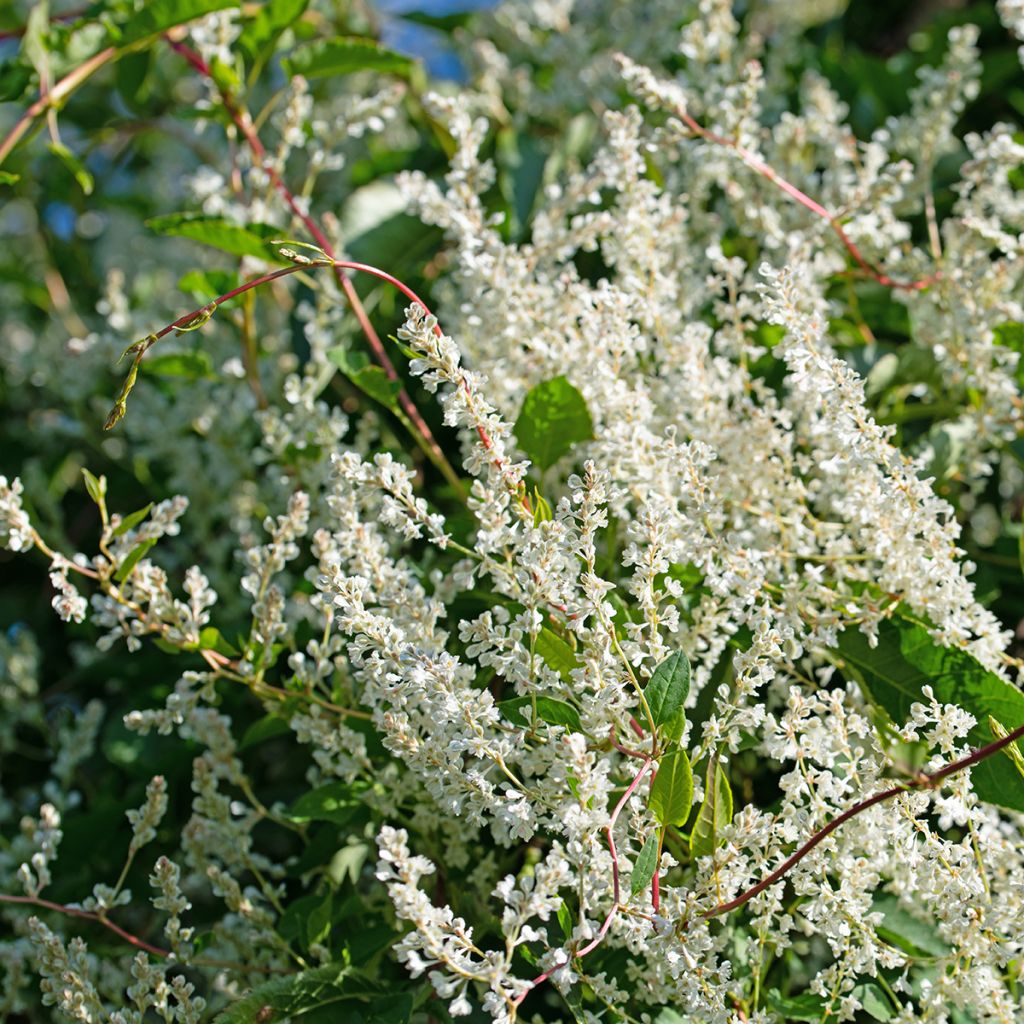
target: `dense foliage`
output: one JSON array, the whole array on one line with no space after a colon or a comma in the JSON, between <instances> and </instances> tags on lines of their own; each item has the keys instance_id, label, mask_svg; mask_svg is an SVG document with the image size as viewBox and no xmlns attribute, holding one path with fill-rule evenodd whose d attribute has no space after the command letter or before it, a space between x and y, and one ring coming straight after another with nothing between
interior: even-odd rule
<instances>
[{"instance_id":1,"label":"dense foliage","mask_svg":"<svg viewBox=\"0 0 1024 1024\"><path fill-rule=\"evenodd\" d=\"M863 0L514 0L474 13L340 0L100 0L82 9L16 2L0 10L0 967L3 1020L139 1023L542 1021L717 1022L874 1021L975 1023L1024 1021L1024 706L1021 690L1024 286L1023 2L880 5Z\"/></svg>"}]
</instances>

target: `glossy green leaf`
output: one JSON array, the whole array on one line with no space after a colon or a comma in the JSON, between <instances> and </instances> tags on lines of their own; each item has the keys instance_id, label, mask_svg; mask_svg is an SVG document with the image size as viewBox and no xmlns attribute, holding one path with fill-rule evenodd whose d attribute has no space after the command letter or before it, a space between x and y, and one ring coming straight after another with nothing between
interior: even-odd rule
<instances>
[{"instance_id":1,"label":"glossy green leaf","mask_svg":"<svg viewBox=\"0 0 1024 1024\"><path fill-rule=\"evenodd\" d=\"M733 813L733 796L730 784L726 775L716 757L710 757L705 780L705 794L691 834L691 853L694 858L712 854L717 847L721 829L731 822Z\"/></svg>"},{"instance_id":2,"label":"glossy green leaf","mask_svg":"<svg viewBox=\"0 0 1024 1024\"><path fill-rule=\"evenodd\" d=\"M279 1021L289 1018L301 1020L303 1015L325 1007L333 1007L339 1021L353 1018L369 1000L375 1002L381 998L380 989L346 966L334 964L275 979L258 986L244 998L230 1005L214 1019L214 1024L251 1024L258 1020Z\"/></svg>"},{"instance_id":3,"label":"glossy green leaf","mask_svg":"<svg viewBox=\"0 0 1024 1024\"><path fill-rule=\"evenodd\" d=\"M557 916L564 938L568 939L572 936L574 929L574 924L572 914L564 899L560 903L557 913Z\"/></svg>"},{"instance_id":4,"label":"glossy green leaf","mask_svg":"<svg viewBox=\"0 0 1024 1024\"><path fill-rule=\"evenodd\" d=\"M631 879L631 895L634 897L645 890L650 886L658 866L659 832L654 830L647 838L634 864Z\"/></svg>"},{"instance_id":5,"label":"glossy green leaf","mask_svg":"<svg viewBox=\"0 0 1024 1024\"><path fill-rule=\"evenodd\" d=\"M126 516L124 516L119 524L112 532L113 536L121 536L138 526L146 517L154 505L152 501L142 508Z\"/></svg>"},{"instance_id":6,"label":"glossy green leaf","mask_svg":"<svg viewBox=\"0 0 1024 1024\"><path fill-rule=\"evenodd\" d=\"M659 762L656 775L651 786L649 805L658 821L663 825L683 826L688 818L693 804L693 782L691 766L686 752L682 750L674 750L664 755Z\"/></svg>"},{"instance_id":7,"label":"glossy green leaf","mask_svg":"<svg viewBox=\"0 0 1024 1024\"><path fill-rule=\"evenodd\" d=\"M400 381L389 379L385 371L379 366L371 364L366 354L350 351L341 345L327 351L327 356L352 383L371 398L392 411L398 410L398 395L401 390Z\"/></svg>"},{"instance_id":8,"label":"glossy green leaf","mask_svg":"<svg viewBox=\"0 0 1024 1024\"><path fill-rule=\"evenodd\" d=\"M901 726L909 719L911 705L922 700L922 687L930 685L938 702L958 705L976 717L977 723L969 734L969 741L978 748L994 740L988 721L990 715L1010 730L1024 724L1024 693L986 669L965 651L939 646L924 627L908 619L898 618L880 623L877 647L872 648L860 631L849 629L840 635L839 650L848 670L852 670L874 702L881 706L895 723ZM1024 779L1018 773L1007 771L1004 757L989 757L970 769L974 788L980 799L1017 810L1024 810Z\"/></svg>"},{"instance_id":9,"label":"glossy green leaf","mask_svg":"<svg viewBox=\"0 0 1024 1024\"><path fill-rule=\"evenodd\" d=\"M537 636L534 648L535 654L541 657L550 668L557 672L564 681L568 683L572 682L571 672L580 666L574 651L566 640L547 627L543 627Z\"/></svg>"},{"instance_id":10,"label":"glossy green leaf","mask_svg":"<svg viewBox=\"0 0 1024 1024\"><path fill-rule=\"evenodd\" d=\"M212 650L227 657L237 657L242 653L227 641L216 627L208 626L201 629L199 643L202 648Z\"/></svg>"},{"instance_id":11,"label":"glossy green leaf","mask_svg":"<svg viewBox=\"0 0 1024 1024\"><path fill-rule=\"evenodd\" d=\"M533 464L543 472L571 450L574 444L593 438L593 422L583 397L564 375L534 386L527 394L513 430L519 445Z\"/></svg>"},{"instance_id":12,"label":"glossy green leaf","mask_svg":"<svg viewBox=\"0 0 1024 1024\"><path fill-rule=\"evenodd\" d=\"M536 700L537 714L540 719L549 724L562 726L573 732L582 732L582 726L578 711L571 705L566 702L546 696L538 696ZM499 702L497 706L506 719L521 728L529 728L531 724L532 702L530 697L526 696Z\"/></svg>"},{"instance_id":13,"label":"glossy green leaf","mask_svg":"<svg viewBox=\"0 0 1024 1024\"><path fill-rule=\"evenodd\" d=\"M656 726L664 725L681 711L689 691L690 681L690 666L686 655L681 652L675 652L662 661L655 669L644 690L646 699Z\"/></svg>"},{"instance_id":14,"label":"glossy green leaf","mask_svg":"<svg viewBox=\"0 0 1024 1024\"><path fill-rule=\"evenodd\" d=\"M115 580L120 583L127 579L136 566L156 543L156 538L149 538L139 543L124 559L115 573Z\"/></svg>"},{"instance_id":15,"label":"glossy green leaf","mask_svg":"<svg viewBox=\"0 0 1024 1024\"><path fill-rule=\"evenodd\" d=\"M390 50L370 39L354 37L338 37L311 41L296 48L281 62L288 76L301 75L307 78L336 76L361 71L386 72L408 77L415 65L409 57Z\"/></svg>"},{"instance_id":16,"label":"glossy green leaf","mask_svg":"<svg viewBox=\"0 0 1024 1024\"><path fill-rule=\"evenodd\" d=\"M186 238L205 244L234 256L250 256L277 263L288 263L269 242L282 236L280 229L261 224L236 225L221 218L197 213L178 213L151 218L144 223L156 234Z\"/></svg>"},{"instance_id":17,"label":"glossy green leaf","mask_svg":"<svg viewBox=\"0 0 1024 1024\"><path fill-rule=\"evenodd\" d=\"M120 45L126 46L174 27L213 12L239 6L237 0L146 0L121 28Z\"/></svg>"},{"instance_id":18,"label":"glossy green leaf","mask_svg":"<svg viewBox=\"0 0 1024 1024\"><path fill-rule=\"evenodd\" d=\"M314 821L328 821L341 825L348 824L363 806L358 794L351 784L339 781L326 784L302 795L294 803L287 814L290 819L297 822Z\"/></svg>"}]
</instances>

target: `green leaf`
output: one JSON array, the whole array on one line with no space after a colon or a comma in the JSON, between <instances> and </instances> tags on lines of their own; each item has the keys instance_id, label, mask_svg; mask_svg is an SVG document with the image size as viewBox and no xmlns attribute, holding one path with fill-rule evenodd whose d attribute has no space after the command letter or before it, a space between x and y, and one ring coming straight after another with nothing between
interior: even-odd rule
<instances>
[{"instance_id":1,"label":"green leaf","mask_svg":"<svg viewBox=\"0 0 1024 1024\"><path fill-rule=\"evenodd\" d=\"M260 6L254 15L245 22L243 30L238 39L238 45L248 55L255 66L261 66L272 51L278 39L283 32L301 18L310 0L269 0Z\"/></svg>"},{"instance_id":2,"label":"green leaf","mask_svg":"<svg viewBox=\"0 0 1024 1024\"><path fill-rule=\"evenodd\" d=\"M141 542L128 554L119 567L115 575L115 580L119 583L127 579L136 566L141 560L157 542L155 538L149 538Z\"/></svg>"},{"instance_id":3,"label":"green leaf","mask_svg":"<svg viewBox=\"0 0 1024 1024\"><path fill-rule=\"evenodd\" d=\"M1007 755L1013 763L1019 773L1024 777L1024 755L1019 746L1019 740L1007 744L1003 749L1003 753ZM1004 739L1009 735L1009 731L997 720L990 715L988 721L990 729L996 739Z\"/></svg>"},{"instance_id":4,"label":"green leaf","mask_svg":"<svg viewBox=\"0 0 1024 1024\"><path fill-rule=\"evenodd\" d=\"M145 362L146 372L152 375L180 378L188 380L216 379L211 358L206 352L201 351L166 353L147 358Z\"/></svg>"},{"instance_id":5,"label":"green leaf","mask_svg":"<svg viewBox=\"0 0 1024 1024\"><path fill-rule=\"evenodd\" d=\"M238 749L242 751L278 736L291 733L291 729L286 719L276 714L267 714L254 722L247 728L239 743Z\"/></svg>"},{"instance_id":6,"label":"green leaf","mask_svg":"<svg viewBox=\"0 0 1024 1024\"><path fill-rule=\"evenodd\" d=\"M32 69L25 61L18 59L13 59L0 64L0 102L13 102L22 99L32 80ZM12 176L18 178L17 174Z\"/></svg>"},{"instance_id":7,"label":"green leaf","mask_svg":"<svg viewBox=\"0 0 1024 1024\"><path fill-rule=\"evenodd\" d=\"M189 292L208 301L214 299L238 286L240 277L236 272L217 269L193 270L183 275L178 283L179 289L184 292Z\"/></svg>"},{"instance_id":8,"label":"green leaf","mask_svg":"<svg viewBox=\"0 0 1024 1024\"><path fill-rule=\"evenodd\" d=\"M572 914L564 899L560 903L557 913L557 916L564 938L568 939L572 936L574 929Z\"/></svg>"},{"instance_id":9,"label":"green leaf","mask_svg":"<svg viewBox=\"0 0 1024 1024\"><path fill-rule=\"evenodd\" d=\"M95 504L101 507L104 505L107 487L107 482L105 476L95 477L88 469L83 468L82 473L88 494Z\"/></svg>"},{"instance_id":10,"label":"green leaf","mask_svg":"<svg viewBox=\"0 0 1024 1024\"><path fill-rule=\"evenodd\" d=\"M949 948L938 935L933 925L914 916L900 905L897 897L888 893L877 893L873 899L870 911L883 913L883 922L876 926L876 932L881 939L915 957L943 957L949 953Z\"/></svg>"},{"instance_id":11,"label":"green leaf","mask_svg":"<svg viewBox=\"0 0 1024 1024\"><path fill-rule=\"evenodd\" d=\"M239 6L237 0L148 0L129 19L121 29L120 46L126 46L212 12Z\"/></svg>"},{"instance_id":12,"label":"green leaf","mask_svg":"<svg viewBox=\"0 0 1024 1024\"><path fill-rule=\"evenodd\" d=\"M187 238L213 247L234 256L250 256L276 263L288 263L269 242L281 236L281 230L268 225L255 223L242 226L231 223L221 218L197 213L177 213L148 219L145 225L157 234Z\"/></svg>"},{"instance_id":13,"label":"green leaf","mask_svg":"<svg viewBox=\"0 0 1024 1024\"><path fill-rule=\"evenodd\" d=\"M534 648L535 654L539 655L550 668L557 672L562 679L568 683L572 682L571 672L580 666L574 651L567 641L546 626L542 628L536 639Z\"/></svg>"},{"instance_id":14,"label":"green leaf","mask_svg":"<svg viewBox=\"0 0 1024 1024\"><path fill-rule=\"evenodd\" d=\"M634 864L631 879L631 895L634 897L648 888L652 881L658 865L659 832L654 831L647 838Z\"/></svg>"},{"instance_id":15,"label":"green leaf","mask_svg":"<svg viewBox=\"0 0 1024 1024\"><path fill-rule=\"evenodd\" d=\"M892 1002L888 1000L880 986L872 982L865 982L855 986L851 994L862 1004L863 1012L876 1021L887 1022L894 1016L896 1012Z\"/></svg>"},{"instance_id":16,"label":"green leaf","mask_svg":"<svg viewBox=\"0 0 1024 1024\"><path fill-rule=\"evenodd\" d=\"M78 157L62 144L51 142L47 147L62 163L71 174L85 195L91 195L94 189L94 180L92 175Z\"/></svg>"},{"instance_id":17,"label":"green leaf","mask_svg":"<svg viewBox=\"0 0 1024 1024\"><path fill-rule=\"evenodd\" d=\"M228 657L237 657L242 653L227 641L218 629L211 626L201 629L199 642L200 648L214 650L215 652Z\"/></svg>"},{"instance_id":18,"label":"green leaf","mask_svg":"<svg viewBox=\"0 0 1024 1024\"><path fill-rule=\"evenodd\" d=\"M573 732L582 732L582 726L578 711L571 705L563 701L546 696L537 696L536 701L538 717L549 724L562 726ZM507 720L522 728L529 728L531 724L528 713L532 710L532 702L530 697L526 696L499 702L497 706Z\"/></svg>"},{"instance_id":19,"label":"green leaf","mask_svg":"<svg viewBox=\"0 0 1024 1024\"><path fill-rule=\"evenodd\" d=\"M682 750L674 750L664 755L659 762L656 775L651 786L649 805L658 821L663 825L683 826L688 818L693 804L693 784L692 771L687 754Z\"/></svg>"},{"instance_id":20,"label":"green leaf","mask_svg":"<svg viewBox=\"0 0 1024 1024\"><path fill-rule=\"evenodd\" d=\"M397 396L401 390L401 383L397 380L391 380L380 366L370 364L368 357L364 353L348 351L343 345L328 350L327 356L352 383L371 398L393 412L399 409Z\"/></svg>"},{"instance_id":21,"label":"green leaf","mask_svg":"<svg viewBox=\"0 0 1024 1024\"><path fill-rule=\"evenodd\" d=\"M294 822L314 821L328 821L341 825L348 824L356 815L363 805L357 793L349 783L339 782L330 783L304 794L295 801L287 815Z\"/></svg>"},{"instance_id":22,"label":"green leaf","mask_svg":"<svg viewBox=\"0 0 1024 1024\"><path fill-rule=\"evenodd\" d=\"M677 745L680 741L684 732L687 718L685 710L680 707L680 710L666 721L661 727L659 731L662 738L667 746Z\"/></svg>"},{"instance_id":23,"label":"green leaf","mask_svg":"<svg viewBox=\"0 0 1024 1024\"><path fill-rule=\"evenodd\" d=\"M325 888L318 901L309 909L304 921L305 944L307 949L314 944L326 942L330 934L333 904L331 888Z\"/></svg>"},{"instance_id":24,"label":"green leaf","mask_svg":"<svg viewBox=\"0 0 1024 1024\"><path fill-rule=\"evenodd\" d=\"M691 834L691 853L694 858L712 854L717 847L720 832L723 827L731 822L733 813L733 794L727 777L718 761L718 756L712 756L709 760L706 776L704 798Z\"/></svg>"},{"instance_id":25,"label":"green leaf","mask_svg":"<svg viewBox=\"0 0 1024 1024\"><path fill-rule=\"evenodd\" d=\"M1024 323L1010 321L996 327L992 330L996 341L999 345L1021 354L1022 357L1017 366L1017 380L1024 385Z\"/></svg>"},{"instance_id":26,"label":"green leaf","mask_svg":"<svg viewBox=\"0 0 1024 1024\"><path fill-rule=\"evenodd\" d=\"M532 502L534 513L534 527L538 527L541 523L553 520L553 513L550 505L536 487L533 489Z\"/></svg>"},{"instance_id":27,"label":"green leaf","mask_svg":"<svg viewBox=\"0 0 1024 1024\"><path fill-rule=\"evenodd\" d=\"M909 720L911 704L922 701L922 687L930 684L938 702L958 705L975 717L977 724L968 735L970 743L978 748L993 741L994 737L988 724L990 715L1010 730L1024 724L1024 694L985 668L965 651L939 646L920 624L901 617L880 623L877 647L871 648L861 632L850 629L841 634L838 647L847 667L853 670L872 700L883 708L897 726ZM1024 779L1018 773L1006 771L1003 757L991 757L970 768L974 790L982 800L1017 810L1024 810Z\"/></svg>"},{"instance_id":28,"label":"green leaf","mask_svg":"<svg viewBox=\"0 0 1024 1024\"><path fill-rule=\"evenodd\" d=\"M820 996L808 992L792 997L782 997L778 991L773 989L769 991L767 1000L769 1008L785 1021L812 1022L816 1024L821 1021L826 1007L825 1000Z\"/></svg>"},{"instance_id":29,"label":"green leaf","mask_svg":"<svg viewBox=\"0 0 1024 1024\"><path fill-rule=\"evenodd\" d=\"M338 37L330 39L313 41L297 47L282 63L287 76L302 75L307 78L335 76L361 71L389 72L405 77L411 73L415 62L408 57L387 49L370 39L354 37Z\"/></svg>"},{"instance_id":30,"label":"green leaf","mask_svg":"<svg viewBox=\"0 0 1024 1024\"><path fill-rule=\"evenodd\" d=\"M581 394L563 375L535 386L527 394L513 430L519 445L533 464L544 472L571 450L574 444L593 438L593 424L589 411Z\"/></svg>"},{"instance_id":31,"label":"green leaf","mask_svg":"<svg viewBox=\"0 0 1024 1024\"><path fill-rule=\"evenodd\" d=\"M338 1004L359 1002L377 998L381 993L347 966L333 964L272 980L259 986L242 999L230 1005L214 1019L214 1024L251 1024L255 1021L264 1020L271 1022L298 1017L323 1007L332 1006L337 1008L337 1020L351 1019L358 1010L356 1006L341 1008Z\"/></svg>"},{"instance_id":32,"label":"green leaf","mask_svg":"<svg viewBox=\"0 0 1024 1024\"><path fill-rule=\"evenodd\" d=\"M20 179L20 175L10 172L0 170L0 184L5 185L15 185Z\"/></svg>"},{"instance_id":33,"label":"green leaf","mask_svg":"<svg viewBox=\"0 0 1024 1024\"><path fill-rule=\"evenodd\" d=\"M644 692L655 726L664 725L680 712L689 692L690 680L690 666L686 655L681 652L675 652L660 663L655 669L645 688Z\"/></svg>"},{"instance_id":34,"label":"green leaf","mask_svg":"<svg viewBox=\"0 0 1024 1024\"><path fill-rule=\"evenodd\" d=\"M126 516L124 516L119 525L113 530L112 535L115 537L121 536L137 526L146 518L153 506L153 501L142 508Z\"/></svg>"}]
</instances>

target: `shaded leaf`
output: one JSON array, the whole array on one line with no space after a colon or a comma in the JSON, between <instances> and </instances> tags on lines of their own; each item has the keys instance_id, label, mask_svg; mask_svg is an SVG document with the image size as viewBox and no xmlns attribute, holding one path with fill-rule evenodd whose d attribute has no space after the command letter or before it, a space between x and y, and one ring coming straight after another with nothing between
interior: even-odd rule
<instances>
[{"instance_id":1,"label":"shaded leaf","mask_svg":"<svg viewBox=\"0 0 1024 1024\"><path fill-rule=\"evenodd\" d=\"M937 644L922 625L905 618L898 618L880 623L877 647L873 648L859 631L848 629L840 636L838 648L849 669L853 669L872 700L883 708L897 726L909 720L911 704L922 701L922 687L930 685L938 702L958 705L975 717L977 723L969 734L969 741L978 748L994 740L988 721L990 715L1010 730L1024 724L1024 694L985 668L965 651L943 647ZM974 788L980 799L1018 810L1024 810L1024 776L1006 771L1004 758L991 756L970 769Z\"/></svg>"},{"instance_id":2,"label":"shaded leaf","mask_svg":"<svg viewBox=\"0 0 1024 1024\"><path fill-rule=\"evenodd\" d=\"M583 397L564 375L534 386L527 394L515 424L514 431L519 445L533 464L543 472L570 451L574 444L591 439L593 435L593 422Z\"/></svg>"},{"instance_id":3,"label":"shaded leaf","mask_svg":"<svg viewBox=\"0 0 1024 1024\"><path fill-rule=\"evenodd\" d=\"M712 854L717 847L721 829L731 822L733 813L733 794L727 777L718 761L717 755L709 759L705 783L705 795L691 834L691 851L693 858Z\"/></svg>"},{"instance_id":4,"label":"shaded leaf","mask_svg":"<svg viewBox=\"0 0 1024 1024\"><path fill-rule=\"evenodd\" d=\"M631 879L631 895L634 897L645 890L650 886L657 868L658 860L659 834L655 830L647 838L634 864Z\"/></svg>"},{"instance_id":5,"label":"shaded leaf","mask_svg":"<svg viewBox=\"0 0 1024 1024\"><path fill-rule=\"evenodd\" d=\"M330 39L319 39L297 47L282 62L285 72L290 76L301 75L307 78L335 76L361 71L386 72L408 77L414 66L414 61L408 57L385 48L371 39L355 37L338 37Z\"/></svg>"},{"instance_id":6,"label":"shaded leaf","mask_svg":"<svg viewBox=\"0 0 1024 1024\"><path fill-rule=\"evenodd\" d=\"M214 1024L250 1024L259 1019L278 1021L288 1017L294 1018L329 1005L336 1008L338 1020L343 1020L350 1009L340 1005L348 1002L353 1010L357 1010L360 1002L378 998L381 994L373 985L346 966L334 964L271 980L259 986L242 999L230 1005L215 1018Z\"/></svg>"},{"instance_id":7,"label":"shaded leaf","mask_svg":"<svg viewBox=\"0 0 1024 1024\"><path fill-rule=\"evenodd\" d=\"M295 801L287 815L292 821L300 822L317 820L328 821L341 825L348 824L363 806L358 794L350 784L338 781L326 784L302 795Z\"/></svg>"},{"instance_id":8,"label":"shaded leaf","mask_svg":"<svg viewBox=\"0 0 1024 1024\"><path fill-rule=\"evenodd\" d=\"M147 0L128 20L121 29L120 45L126 46L148 37L165 31L175 26L216 11L239 6L237 0Z\"/></svg>"},{"instance_id":9,"label":"shaded leaf","mask_svg":"<svg viewBox=\"0 0 1024 1024\"><path fill-rule=\"evenodd\" d=\"M651 786L649 805L657 820L663 825L682 826L688 818L693 804L693 784L692 771L686 751L674 750L664 755L659 762L656 775Z\"/></svg>"},{"instance_id":10,"label":"shaded leaf","mask_svg":"<svg viewBox=\"0 0 1024 1024\"><path fill-rule=\"evenodd\" d=\"M394 412L398 409L398 395L401 390L401 383L397 380L391 380L381 367L370 363L368 357L364 353L348 351L343 345L328 350L327 356L352 383L371 398Z\"/></svg>"},{"instance_id":11,"label":"shaded leaf","mask_svg":"<svg viewBox=\"0 0 1024 1024\"><path fill-rule=\"evenodd\" d=\"M64 145L52 142L48 146L49 151L54 154L71 174L85 195L91 195L94 188L94 179L81 160Z\"/></svg>"}]
</instances>

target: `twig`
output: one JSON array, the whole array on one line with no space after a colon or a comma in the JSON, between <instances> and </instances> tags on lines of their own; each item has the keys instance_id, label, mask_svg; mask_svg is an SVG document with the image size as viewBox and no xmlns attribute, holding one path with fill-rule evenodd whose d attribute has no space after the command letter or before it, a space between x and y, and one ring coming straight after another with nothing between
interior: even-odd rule
<instances>
[{"instance_id":1,"label":"twig","mask_svg":"<svg viewBox=\"0 0 1024 1024\"><path fill-rule=\"evenodd\" d=\"M175 956L173 952L154 945L125 930L104 915L68 905L46 900L40 897L11 895L0 893L0 903L34 906L100 924L134 947L162 959L169 959ZM212 967L249 972L283 974L293 973L290 969L255 965L205 958L197 958L186 961L182 961L183 965Z\"/></svg>"},{"instance_id":2,"label":"twig","mask_svg":"<svg viewBox=\"0 0 1024 1024\"><path fill-rule=\"evenodd\" d=\"M935 789L943 779L979 763L1024 736L1024 724L1005 736L932 773L923 773L919 777L880 792L855 804L826 824L808 840L778 868L761 881L732 900L720 904L701 914L703 918L711 918L737 909L786 875L792 868L829 835L843 824L867 809L890 799L902 793L923 789Z\"/></svg>"},{"instance_id":3,"label":"twig","mask_svg":"<svg viewBox=\"0 0 1024 1024\"><path fill-rule=\"evenodd\" d=\"M620 906L621 897L619 863L613 833L617 819L625 805L633 794L645 774L653 763L652 759L648 756L632 781L616 805L605 829L607 841L612 861L613 885L613 903L596 936L584 947L576 951L573 956L578 959L585 956L598 946L605 936ZM539 985L549 978L552 973L563 965L556 965L534 978L530 984L530 988L525 991L513 1001L515 1006L519 1006L528 994Z\"/></svg>"},{"instance_id":4,"label":"twig","mask_svg":"<svg viewBox=\"0 0 1024 1024\"><path fill-rule=\"evenodd\" d=\"M214 83L219 92L226 110L263 170L288 207L303 225L326 255L334 260L335 253L328 237L314 219L303 209L285 183L270 160L249 116L238 104L234 96L219 84L210 68L199 54L186 44L168 36L164 36L170 47L199 73ZM345 264L340 261L334 263L334 273L367 340L374 358L383 369L389 380L401 382L382 342L372 325L350 278L344 271ZM400 386L397 396L400 405L426 443L432 460L457 490L461 490L461 483L425 421L404 387Z\"/></svg>"},{"instance_id":5,"label":"twig","mask_svg":"<svg viewBox=\"0 0 1024 1024\"><path fill-rule=\"evenodd\" d=\"M117 47L107 47L70 72L29 106L0 144L0 164L2 164L15 146L31 127L36 118L50 109L56 108L79 85L105 64L114 58L118 52Z\"/></svg>"},{"instance_id":6,"label":"twig","mask_svg":"<svg viewBox=\"0 0 1024 1024\"><path fill-rule=\"evenodd\" d=\"M898 290L922 290L938 280L938 273L914 281L905 281L892 278L866 259L844 229L838 217L786 179L735 139L720 135L704 127L685 109L677 107L673 112L684 122L691 132L706 141L732 150L755 172L774 184L796 201L827 223L832 229L856 264L879 284Z\"/></svg>"}]
</instances>

